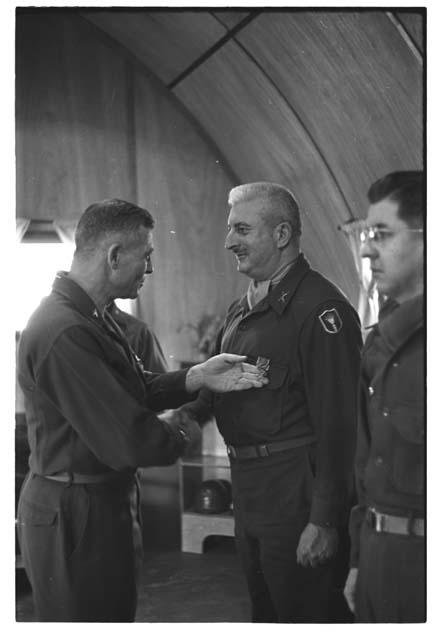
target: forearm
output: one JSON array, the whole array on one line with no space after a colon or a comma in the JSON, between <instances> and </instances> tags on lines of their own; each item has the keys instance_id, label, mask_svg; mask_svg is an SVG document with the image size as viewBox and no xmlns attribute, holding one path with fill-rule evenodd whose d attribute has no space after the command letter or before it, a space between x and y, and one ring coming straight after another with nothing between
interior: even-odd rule
<instances>
[{"instance_id":1,"label":"forearm","mask_svg":"<svg viewBox=\"0 0 434 640\"><path fill-rule=\"evenodd\" d=\"M201 365L194 365L187 371L185 381L185 388L188 393L194 393L198 391L203 387L205 382L203 370Z\"/></svg>"},{"instance_id":2,"label":"forearm","mask_svg":"<svg viewBox=\"0 0 434 640\"><path fill-rule=\"evenodd\" d=\"M70 425L81 441L98 459L109 467L117 470L139 466L147 466L173 463L179 455L180 444L162 421L139 400L139 394L134 395L129 392L124 379L116 376L105 360L101 359L92 347L92 342L86 343L87 335L82 333L78 336L66 336L57 342L56 348L44 362L37 375L37 386L48 400L47 411L53 411L53 419Z\"/></svg>"},{"instance_id":3,"label":"forearm","mask_svg":"<svg viewBox=\"0 0 434 640\"><path fill-rule=\"evenodd\" d=\"M191 418L197 421L199 425L204 425L213 416L214 396L213 392L206 389L202 389L197 396L197 398L191 402L183 405L180 410L186 413Z\"/></svg>"}]
</instances>

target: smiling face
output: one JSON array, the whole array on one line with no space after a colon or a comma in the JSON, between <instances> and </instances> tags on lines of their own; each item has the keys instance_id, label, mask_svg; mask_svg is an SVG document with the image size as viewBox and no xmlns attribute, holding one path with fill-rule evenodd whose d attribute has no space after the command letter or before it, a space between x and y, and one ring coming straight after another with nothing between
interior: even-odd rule
<instances>
[{"instance_id":1,"label":"smiling face","mask_svg":"<svg viewBox=\"0 0 434 640\"><path fill-rule=\"evenodd\" d=\"M152 231L142 227L133 235L127 236L117 251L116 256L115 268L112 268L112 284L115 291L114 298L136 298L145 280L145 276L153 271L151 256L153 249Z\"/></svg>"},{"instance_id":2,"label":"smiling face","mask_svg":"<svg viewBox=\"0 0 434 640\"><path fill-rule=\"evenodd\" d=\"M380 234L378 240L368 240L361 245L361 255L370 259L372 273L380 293L389 297L401 303L423 292L424 244L423 235L419 230L410 229L404 220L398 216L399 204L388 198L386 198L369 206L368 215L366 221L367 226L377 227Z\"/></svg>"},{"instance_id":3,"label":"smiling face","mask_svg":"<svg viewBox=\"0 0 434 640\"><path fill-rule=\"evenodd\" d=\"M280 258L280 253L273 229L264 219L263 215L264 209L264 199L259 198L249 201L242 201L233 205L228 218L228 232L225 243L225 248L233 252L236 257L238 271L245 274L250 278L259 281L268 279L277 268Z\"/></svg>"}]
</instances>

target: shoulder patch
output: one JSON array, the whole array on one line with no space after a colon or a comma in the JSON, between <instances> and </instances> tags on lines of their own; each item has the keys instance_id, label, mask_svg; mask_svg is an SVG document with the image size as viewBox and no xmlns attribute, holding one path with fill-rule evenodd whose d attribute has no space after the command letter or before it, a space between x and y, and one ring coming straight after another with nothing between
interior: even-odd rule
<instances>
[{"instance_id":1,"label":"shoulder patch","mask_svg":"<svg viewBox=\"0 0 434 640\"><path fill-rule=\"evenodd\" d=\"M318 317L324 329L328 333L332 334L336 334L342 329L343 323L336 309L332 308L333 309L328 309L321 313Z\"/></svg>"}]
</instances>

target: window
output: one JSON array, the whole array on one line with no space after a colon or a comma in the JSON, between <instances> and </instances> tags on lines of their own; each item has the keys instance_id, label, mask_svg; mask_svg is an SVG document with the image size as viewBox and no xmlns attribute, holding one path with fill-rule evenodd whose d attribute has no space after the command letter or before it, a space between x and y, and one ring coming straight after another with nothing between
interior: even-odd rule
<instances>
[{"instance_id":1,"label":"window","mask_svg":"<svg viewBox=\"0 0 434 640\"><path fill-rule=\"evenodd\" d=\"M21 331L25 326L30 316L39 304L42 298L49 294L57 271L62 270L69 270L71 264L74 247L73 243L51 242L22 242L16 244L15 287L15 302L13 306L15 317L15 331Z\"/></svg>"}]
</instances>

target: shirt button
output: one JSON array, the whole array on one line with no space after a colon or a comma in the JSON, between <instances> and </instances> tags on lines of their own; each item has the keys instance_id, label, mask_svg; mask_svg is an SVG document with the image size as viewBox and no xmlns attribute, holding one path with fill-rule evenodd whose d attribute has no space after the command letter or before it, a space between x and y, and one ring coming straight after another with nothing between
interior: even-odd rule
<instances>
[{"instance_id":1,"label":"shirt button","mask_svg":"<svg viewBox=\"0 0 434 640\"><path fill-rule=\"evenodd\" d=\"M384 417L388 417L390 415L390 411L387 407L383 409L382 414Z\"/></svg>"},{"instance_id":2,"label":"shirt button","mask_svg":"<svg viewBox=\"0 0 434 640\"><path fill-rule=\"evenodd\" d=\"M393 362L392 367L396 368L397 367L399 366L399 362Z\"/></svg>"},{"instance_id":3,"label":"shirt button","mask_svg":"<svg viewBox=\"0 0 434 640\"><path fill-rule=\"evenodd\" d=\"M375 465L377 466L381 466L383 463L383 458L381 456L377 456L379 457L376 457L375 461Z\"/></svg>"},{"instance_id":4,"label":"shirt button","mask_svg":"<svg viewBox=\"0 0 434 640\"><path fill-rule=\"evenodd\" d=\"M370 396L373 396L374 394L374 388L371 386L369 386L368 391Z\"/></svg>"}]
</instances>

